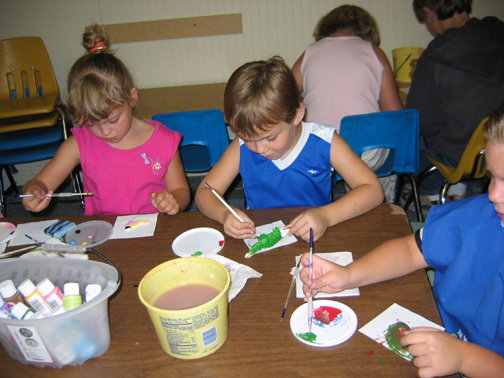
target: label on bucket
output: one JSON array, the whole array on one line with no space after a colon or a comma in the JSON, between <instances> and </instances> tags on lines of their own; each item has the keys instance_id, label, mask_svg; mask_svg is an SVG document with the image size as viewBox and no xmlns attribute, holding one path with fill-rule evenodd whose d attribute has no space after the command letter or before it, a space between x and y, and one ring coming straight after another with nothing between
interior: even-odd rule
<instances>
[{"instance_id":1,"label":"label on bucket","mask_svg":"<svg viewBox=\"0 0 504 378\"><path fill-rule=\"evenodd\" d=\"M53 361L46 348L42 340L34 327L17 327L8 325L9 332L10 332L22 353L27 361L40 362L53 362Z\"/></svg>"},{"instance_id":2,"label":"label on bucket","mask_svg":"<svg viewBox=\"0 0 504 378\"><path fill-rule=\"evenodd\" d=\"M214 308L196 316L175 319L171 318L160 317L160 321L165 333L171 352L174 354L185 356L190 356L196 353L200 353L198 344L196 330L201 330L219 317L219 309L217 304ZM217 331L216 324L208 329L201 331L202 343L204 349L217 343Z\"/></svg>"}]
</instances>

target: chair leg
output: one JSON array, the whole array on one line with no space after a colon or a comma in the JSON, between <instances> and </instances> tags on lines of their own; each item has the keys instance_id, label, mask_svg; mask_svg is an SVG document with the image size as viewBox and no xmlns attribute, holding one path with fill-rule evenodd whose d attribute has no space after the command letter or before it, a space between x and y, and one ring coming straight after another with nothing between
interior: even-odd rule
<instances>
[{"instance_id":1,"label":"chair leg","mask_svg":"<svg viewBox=\"0 0 504 378\"><path fill-rule=\"evenodd\" d=\"M0 166L0 213L4 216L6 216L6 209L4 199L4 186L3 175L3 171L5 168L5 166L1 165Z\"/></svg>"},{"instance_id":2,"label":"chair leg","mask_svg":"<svg viewBox=\"0 0 504 378\"><path fill-rule=\"evenodd\" d=\"M437 170L437 167L433 165L427 168L418 175L415 181L416 185L417 191L419 190L421 184L425 178L433 172ZM405 209L408 208L414 198L412 197L413 191L412 191L408 197L405 204Z\"/></svg>"},{"instance_id":3,"label":"chair leg","mask_svg":"<svg viewBox=\"0 0 504 378\"><path fill-rule=\"evenodd\" d=\"M83 188L83 184L81 180L80 172L81 170L80 165L75 168L74 169L71 174L72 185L74 190L74 193L81 193L84 191ZM81 204L81 206L84 210L85 203L84 205L84 198L83 196L79 196Z\"/></svg>"},{"instance_id":4,"label":"chair leg","mask_svg":"<svg viewBox=\"0 0 504 378\"><path fill-rule=\"evenodd\" d=\"M447 201L447 196L449 188L451 185L452 184L447 181L445 181L445 182L441 188L440 193L440 202L441 204L445 204Z\"/></svg>"},{"instance_id":5,"label":"chair leg","mask_svg":"<svg viewBox=\"0 0 504 378\"><path fill-rule=\"evenodd\" d=\"M402 186L402 176L404 176L408 177L412 187L412 189L404 206L404 207L405 212L411 202L411 198L413 198L415 202L415 208L418 222L424 222L423 215L420 202L418 191L415 179L412 174L408 173L403 173L405 174L402 174L400 179L401 181L400 185ZM397 194L400 195L400 193Z\"/></svg>"}]
</instances>

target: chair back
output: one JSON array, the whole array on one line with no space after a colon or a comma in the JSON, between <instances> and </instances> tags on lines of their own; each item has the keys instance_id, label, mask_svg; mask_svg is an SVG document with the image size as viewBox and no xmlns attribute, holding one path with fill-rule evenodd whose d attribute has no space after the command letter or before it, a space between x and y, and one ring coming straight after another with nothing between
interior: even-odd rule
<instances>
[{"instance_id":1,"label":"chair back","mask_svg":"<svg viewBox=\"0 0 504 378\"><path fill-rule=\"evenodd\" d=\"M5 118L38 115L54 112L55 107L61 98L58 86L48 54L42 39L38 37L21 37L9 39L0 40L0 119Z\"/></svg>"},{"instance_id":2,"label":"chair back","mask_svg":"<svg viewBox=\"0 0 504 378\"><path fill-rule=\"evenodd\" d=\"M347 116L342 119L340 129L340 134L358 156L361 156L363 152L373 149L380 148L389 148L390 152L384 164L375 172L378 177L388 176L393 173L410 173L417 174L419 170L419 118L418 111L413 109L408 110L381 112L351 116Z\"/></svg>"},{"instance_id":3,"label":"chair back","mask_svg":"<svg viewBox=\"0 0 504 378\"><path fill-rule=\"evenodd\" d=\"M229 138L223 114L220 110L216 109L211 110L193 111L153 115L152 119L161 123L170 129L182 133L182 141L179 149L184 167L186 172L202 172L210 170L217 162L220 158L229 144Z\"/></svg>"},{"instance_id":4,"label":"chair back","mask_svg":"<svg viewBox=\"0 0 504 378\"><path fill-rule=\"evenodd\" d=\"M457 167L455 168L450 167L443 164L426 155L432 163L436 166L438 170L450 184L455 184L463 180L467 180L483 178L487 173L487 168L485 158L486 139L483 130L485 124L488 118L488 117L482 120L474 132L466 147Z\"/></svg>"}]
</instances>

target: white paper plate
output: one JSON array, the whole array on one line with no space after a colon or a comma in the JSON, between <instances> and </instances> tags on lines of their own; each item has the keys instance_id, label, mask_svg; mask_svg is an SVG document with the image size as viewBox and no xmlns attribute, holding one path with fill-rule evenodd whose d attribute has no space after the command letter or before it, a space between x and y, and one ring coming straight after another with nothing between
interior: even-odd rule
<instances>
[{"instance_id":1,"label":"white paper plate","mask_svg":"<svg viewBox=\"0 0 504 378\"><path fill-rule=\"evenodd\" d=\"M172 249L175 254L180 257L188 257L197 252L201 252L202 254L217 253L223 248L225 241L224 236L216 229L202 227L204 228L197 228L186 231L177 237L172 244Z\"/></svg>"},{"instance_id":2,"label":"white paper plate","mask_svg":"<svg viewBox=\"0 0 504 378\"><path fill-rule=\"evenodd\" d=\"M355 332L357 328L357 317L354 311L347 306L339 302L330 300L316 300L313 302L314 314L318 308L324 307L338 309L342 312L340 317L328 324L320 323L314 315L312 323L312 332L317 338L313 341L308 341L298 335L308 333L308 304L306 303L297 308L293 313L290 320L291 331L298 340L310 346L319 347L331 347L342 343L348 340Z\"/></svg>"},{"instance_id":3,"label":"white paper plate","mask_svg":"<svg viewBox=\"0 0 504 378\"><path fill-rule=\"evenodd\" d=\"M113 233L113 227L110 223L103 221L89 221L78 225L73 229L68 232L65 236L65 243L73 245L81 245L87 248L92 248L101 244L110 239Z\"/></svg>"},{"instance_id":4,"label":"white paper plate","mask_svg":"<svg viewBox=\"0 0 504 378\"><path fill-rule=\"evenodd\" d=\"M0 243L5 243L9 241L12 237L16 228L17 227L13 224L8 222L0 222Z\"/></svg>"}]
</instances>

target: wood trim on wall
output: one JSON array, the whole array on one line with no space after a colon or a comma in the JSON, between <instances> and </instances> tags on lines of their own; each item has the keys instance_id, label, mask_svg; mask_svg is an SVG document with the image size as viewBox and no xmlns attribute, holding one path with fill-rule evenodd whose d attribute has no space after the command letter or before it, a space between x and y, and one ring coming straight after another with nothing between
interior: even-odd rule
<instances>
[{"instance_id":1,"label":"wood trim on wall","mask_svg":"<svg viewBox=\"0 0 504 378\"><path fill-rule=\"evenodd\" d=\"M242 27L242 18L240 13L232 14L172 19L125 23L104 25L111 43L119 43L147 41L207 36L235 34L240 34L243 32Z\"/></svg>"},{"instance_id":2,"label":"wood trim on wall","mask_svg":"<svg viewBox=\"0 0 504 378\"><path fill-rule=\"evenodd\" d=\"M209 84L179 86L139 89L138 92L139 97L137 105L132 113L139 119L150 120L153 115L158 114L187 111L217 109L223 111L224 95L225 88L227 83L215 83Z\"/></svg>"}]
</instances>

